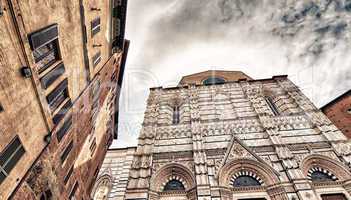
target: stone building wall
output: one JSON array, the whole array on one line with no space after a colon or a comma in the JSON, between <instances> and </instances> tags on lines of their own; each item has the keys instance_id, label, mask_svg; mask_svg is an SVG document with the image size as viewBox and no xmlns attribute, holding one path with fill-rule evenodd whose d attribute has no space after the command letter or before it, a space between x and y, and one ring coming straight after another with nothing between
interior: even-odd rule
<instances>
[{"instance_id":1,"label":"stone building wall","mask_svg":"<svg viewBox=\"0 0 351 200\"><path fill-rule=\"evenodd\" d=\"M344 133L348 138L351 138L351 90L349 90L321 108L322 112Z\"/></svg>"},{"instance_id":2,"label":"stone building wall","mask_svg":"<svg viewBox=\"0 0 351 200\"><path fill-rule=\"evenodd\" d=\"M102 165L92 193L91 198L95 200L106 200L104 199L113 200L123 200L128 182L129 172L133 159L136 147L129 147L127 148L113 149L109 149L106 154L106 156Z\"/></svg>"},{"instance_id":3,"label":"stone building wall","mask_svg":"<svg viewBox=\"0 0 351 200\"><path fill-rule=\"evenodd\" d=\"M124 28L126 9L126 1L113 0L109 1L82 0L74 1L40 1L32 0L24 1L12 0L8 1L0 0L1 9L0 22L0 89L0 128L1 132L0 145L0 199L78 199L90 199L90 194L107 149L116 133L115 128L116 122L114 118L119 96L120 83L123 77L123 64L122 59L128 52L123 50L124 38ZM114 24L111 22L119 20L120 24Z\"/></svg>"},{"instance_id":4,"label":"stone building wall","mask_svg":"<svg viewBox=\"0 0 351 200\"><path fill-rule=\"evenodd\" d=\"M183 84L177 88L152 88L150 93L138 145L130 171L125 199L169 199L234 200L241 199L294 200L315 200L326 199L333 195L340 199L351 199L351 190L350 155L351 151L350 144L337 127L285 76L277 76L270 79L254 80L244 80L210 85L196 84ZM180 120L174 120L178 115Z\"/></svg>"}]
</instances>

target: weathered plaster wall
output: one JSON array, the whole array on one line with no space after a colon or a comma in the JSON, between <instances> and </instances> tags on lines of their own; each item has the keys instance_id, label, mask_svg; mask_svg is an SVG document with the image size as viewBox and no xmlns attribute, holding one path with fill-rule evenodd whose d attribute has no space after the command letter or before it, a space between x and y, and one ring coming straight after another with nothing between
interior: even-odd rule
<instances>
[{"instance_id":1,"label":"weathered plaster wall","mask_svg":"<svg viewBox=\"0 0 351 200\"><path fill-rule=\"evenodd\" d=\"M49 132L42 114L41 106L39 101L31 79L27 79L22 76L20 70L24 66L26 66L25 57L23 53L20 41L17 36L11 16L6 4L1 4L5 7L4 15L0 17L0 93L0 102L4 110L0 114L0 152L18 135L25 148L26 152L18 164L18 167L14 168L5 180L0 187L0 199L7 199L9 193L14 190L15 186L24 175L35 159L40 153L45 144L43 137Z\"/></svg>"}]
</instances>

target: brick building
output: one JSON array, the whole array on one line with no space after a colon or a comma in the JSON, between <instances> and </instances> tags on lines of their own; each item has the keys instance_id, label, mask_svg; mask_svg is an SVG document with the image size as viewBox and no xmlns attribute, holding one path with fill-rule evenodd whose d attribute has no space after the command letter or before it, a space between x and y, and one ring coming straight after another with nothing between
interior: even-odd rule
<instances>
[{"instance_id":1,"label":"brick building","mask_svg":"<svg viewBox=\"0 0 351 200\"><path fill-rule=\"evenodd\" d=\"M349 90L335 99L330 102L321 108L322 112L325 113L332 122L349 138L351 138L351 90Z\"/></svg>"},{"instance_id":2,"label":"brick building","mask_svg":"<svg viewBox=\"0 0 351 200\"><path fill-rule=\"evenodd\" d=\"M124 32L127 0L113 0L101 1L93 0L61 1L13 0L0 0L0 147L0 199L15 199L22 200L41 199L90 199L90 192L108 147L117 135L115 127L117 122L116 113L118 106L119 91L122 82L129 42L124 39Z\"/></svg>"},{"instance_id":3,"label":"brick building","mask_svg":"<svg viewBox=\"0 0 351 200\"><path fill-rule=\"evenodd\" d=\"M120 196L109 195L115 176L122 171L100 173L100 179L95 188L99 188L96 200L106 199L113 200L133 199L166 200L330 200L344 200L351 199L351 144L341 132L286 76L276 76L266 79L253 79L240 72L225 72L207 71L183 78L178 87L166 88L151 88L137 148L133 156L133 161L123 162L123 171L129 171L126 187L118 188L118 191L123 191ZM111 162L109 158L104 165L108 166Z\"/></svg>"}]
</instances>

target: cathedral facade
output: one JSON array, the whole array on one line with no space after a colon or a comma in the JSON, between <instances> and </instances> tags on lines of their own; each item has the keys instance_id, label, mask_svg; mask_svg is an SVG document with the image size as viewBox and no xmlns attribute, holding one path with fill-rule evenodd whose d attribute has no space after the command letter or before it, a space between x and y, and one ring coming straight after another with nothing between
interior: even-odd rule
<instances>
[{"instance_id":1,"label":"cathedral facade","mask_svg":"<svg viewBox=\"0 0 351 200\"><path fill-rule=\"evenodd\" d=\"M350 160L351 146L344 135L336 127L286 76L277 76L267 79L254 80L241 72L217 71L208 71L184 77L176 88L151 88L147 103L142 130L139 136L139 141L130 166L127 187L123 189L123 199L178 200L341 200L351 199L351 181Z\"/></svg>"}]
</instances>

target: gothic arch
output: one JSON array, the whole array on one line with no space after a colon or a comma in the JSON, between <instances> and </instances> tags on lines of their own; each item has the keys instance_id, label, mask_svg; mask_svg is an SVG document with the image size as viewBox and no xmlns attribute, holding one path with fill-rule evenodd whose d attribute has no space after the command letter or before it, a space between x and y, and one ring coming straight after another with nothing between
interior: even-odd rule
<instances>
[{"instance_id":1,"label":"gothic arch","mask_svg":"<svg viewBox=\"0 0 351 200\"><path fill-rule=\"evenodd\" d=\"M174 164L169 164L164 166L159 169L151 179L150 182L150 189L153 191L158 192L162 192L165 186L168 182L172 180L176 180L182 183L185 189L185 191L187 191L195 187L195 179L191 171L184 166L180 164L172 163Z\"/></svg>"},{"instance_id":2,"label":"gothic arch","mask_svg":"<svg viewBox=\"0 0 351 200\"><path fill-rule=\"evenodd\" d=\"M348 169L343 163L322 155L318 155L314 154L316 155L311 155L302 160L300 167L302 171L306 178L310 177L309 176L309 173L311 173L311 169L322 169L326 171L334 176L339 180L343 181L344 180L350 180L351 178L351 174Z\"/></svg>"},{"instance_id":3,"label":"gothic arch","mask_svg":"<svg viewBox=\"0 0 351 200\"><path fill-rule=\"evenodd\" d=\"M258 179L262 186L267 186L279 183L279 178L275 171L271 170L273 169L266 164L257 161L249 159L234 159L228 163L223 166L219 171L218 177L219 185L225 187L231 187L232 177L239 173L244 173L249 175Z\"/></svg>"}]
</instances>

